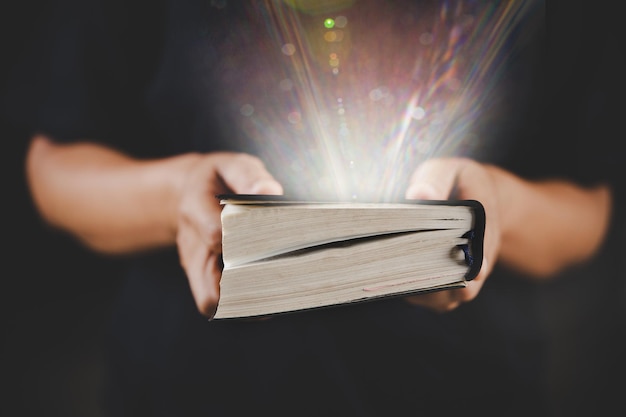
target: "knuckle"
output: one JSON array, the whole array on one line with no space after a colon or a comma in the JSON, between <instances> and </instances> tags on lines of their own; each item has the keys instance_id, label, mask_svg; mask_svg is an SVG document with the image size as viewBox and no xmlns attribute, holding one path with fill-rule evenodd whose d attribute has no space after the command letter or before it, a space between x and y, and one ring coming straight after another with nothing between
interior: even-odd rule
<instances>
[{"instance_id":1,"label":"knuckle","mask_svg":"<svg viewBox=\"0 0 626 417\"><path fill-rule=\"evenodd\" d=\"M455 294L455 300L462 303L470 302L476 298L481 288L481 277L479 276L474 279L473 281L469 281L468 286L465 288L457 290Z\"/></svg>"},{"instance_id":2,"label":"knuckle","mask_svg":"<svg viewBox=\"0 0 626 417\"><path fill-rule=\"evenodd\" d=\"M460 302L454 301L455 302L450 302L440 305L438 310L442 313L447 313L452 311L456 309L460 304Z\"/></svg>"},{"instance_id":3,"label":"knuckle","mask_svg":"<svg viewBox=\"0 0 626 417\"><path fill-rule=\"evenodd\" d=\"M187 200L183 200L178 207L177 217L177 221L179 225L187 225L191 224L194 216L194 211L191 204Z\"/></svg>"},{"instance_id":4,"label":"knuckle","mask_svg":"<svg viewBox=\"0 0 626 417\"><path fill-rule=\"evenodd\" d=\"M222 229L221 224L217 224L214 222L206 222L204 228L205 239L208 246L213 249L214 248L220 246L222 239Z\"/></svg>"},{"instance_id":5,"label":"knuckle","mask_svg":"<svg viewBox=\"0 0 626 417\"><path fill-rule=\"evenodd\" d=\"M461 291L457 299L461 302L468 302L473 300L476 296L477 295L472 292L468 291Z\"/></svg>"},{"instance_id":6,"label":"knuckle","mask_svg":"<svg viewBox=\"0 0 626 417\"><path fill-rule=\"evenodd\" d=\"M189 243L189 236L183 233L178 233L176 236L176 246L178 254L178 258L180 266L185 270L187 270L189 265L187 254L190 246Z\"/></svg>"},{"instance_id":7,"label":"knuckle","mask_svg":"<svg viewBox=\"0 0 626 417\"><path fill-rule=\"evenodd\" d=\"M262 160L256 156L250 154L244 153L236 153L233 157L234 162L238 164L249 166L257 166L259 167L264 166Z\"/></svg>"},{"instance_id":8,"label":"knuckle","mask_svg":"<svg viewBox=\"0 0 626 417\"><path fill-rule=\"evenodd\" d=\"M180 266L186 271L188 270L188 262L185 255L184 250L181 249L181 245L179 243L178 246L178 258Z\"/></svg>"},{"instance_id":9,"label":"knuckle","mask_svg":"<svg viewBox=\"0 0 626 417\"><path fill-rule=\"evenodd\" d=\"M204 294L196 299L196 302L198 310L202 315L209 317L213 316L214 313L217 307L218 301L218 296L212 292Z\"/></svg>"}]
</instances>

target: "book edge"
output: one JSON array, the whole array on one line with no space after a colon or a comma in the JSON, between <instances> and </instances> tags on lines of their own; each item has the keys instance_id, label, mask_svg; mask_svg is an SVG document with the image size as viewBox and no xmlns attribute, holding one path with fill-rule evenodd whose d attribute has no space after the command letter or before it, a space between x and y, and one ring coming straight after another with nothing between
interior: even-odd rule
<instances>
[{"instance_id":1,"label":"book edge","mask_svg":"<svg viewBox=\"0 0 626 417\"><path fill-rule=\"evenodd\" d=\"M469 250L472 257L470 267L465 276L466 281L472 281L478 274L482 267L484 253L483 249L484 245L484 239L486 224L486 216L484 207L478 200L462 200L464 204L471 206L474 213L474 225L468 236L469 242Z\"/></svg>"},{"instance_id":2,"label":"book edge","mask_svg":"<svg viewBox=\"0 0 626 417\"><path fill-rule=\"evenodd\" d=\"M391 293L378 295L357 299L347 302L336 303L312 307L298 309L279 311L272 313L256 315L241 316L219 317L219 304L215 315L212 320L222 321L253 320L287 315L326 309L338 308L343 306L347 306L366 303L372 301L379 301L385 299L393 299L413 295L417 295L446 290L465 288L466 286L465 281L460 281L457 283L452 283L434 287L412 290Z\"/></svg>"},{"instance_id":3,"label":"book edge","mask_svg":"<svg viewBox=\"0 0 626 417\"><path fill-rule=\"evenodd\" d=\"M484 253L483 249L486 224L486 217L484 207L478 200L468 199L438 200L402 199L392 203L436 205L461 206L468 206L472 208L474 213L474 225L469 236L469 251L471 258L471 264L469 269L465 276L468 281L474 279L478 274L482 266ZM220 200L220 204L274 204L278 203L287 204L315 204L342 203L355 202L350 200L310 200L294 199L284 195L270 194L241 194L225 193L214 196Z\"/></svg>"},{"instance_id":4,"label":"book edge","mask_svg":"<svg viewBox=\"0 0 626 417\"><path fill-rule=\"evenodd\" d=\"M218 194L214 196L219 200L221 204L270 204L274 203L291 204L326 204L347 203L380 204L409 204L463 206L475 206L476 202L482 209L482 204L476 200L467 199L441 200L405 199L400 199L392 201L372 201L338 200L311 200L295 199L285 195L267 194Z\"/></svg>"}]
</instances>

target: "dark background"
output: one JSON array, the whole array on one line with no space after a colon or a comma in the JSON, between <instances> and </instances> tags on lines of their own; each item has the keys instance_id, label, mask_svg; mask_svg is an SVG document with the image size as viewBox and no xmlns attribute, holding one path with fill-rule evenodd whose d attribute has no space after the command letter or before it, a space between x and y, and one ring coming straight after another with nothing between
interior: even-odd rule
<instances>
[{"instance_id":1,"label":"dark background","mask_svg":"<svg viewBox=\"0 0 626 417\"><path fill-rule=\"evenodd\" d=\"M103 344L105 328L119 283L114 273L119 263L88 251L70 238L45 226L36 213L27 192L23 163L28 138L26 132L19 131L0 116L0 137L6 145L3 152L3 215L5 227L3 251L2 308L1 374L3 386L0 407L0 416L36 416L93 417L102 416L99 396L103 374ZM626 359L626 312L624 292L626 277L600 281L598 286L589 285L589 276L604 276L599 262L580 269L580 273L565 283L558 279L545 285L541 293L540 305L546 330L550 336L550 360L547 384L555 416L592 415L626 415L622 397L626 391ZM43 0L3 4L0 20L0 96L7 83L9 72L50 7ZM603 264L604 271L624 270L622 259ZM625 248L623 234L612 237Z\"/></svg>"},{"instance_id":2,"label":"dark background","mask_svg":"<svg viewBox=\"0 0 626 417\"><path fill-rule=\"evenodd\" d=\"M119 284L113 273L118 264L84 249L72 239L45 226L36 213L27 192L23 163L28 138L26 132L20 131L0 114L0 137L3 143L3 219L5 232L3 236L3 270L0 288L2 311L2 333L0 345L0 376L3 388L0 392L0 416L46 416L81 417L100 416L99 395L103 375L102 354L105 327L115 292ZM41 0L20 2L3 2L0 14L0 97L4 94L10 72L50 8L48 2Z\"/></svg>"}]
</instances>

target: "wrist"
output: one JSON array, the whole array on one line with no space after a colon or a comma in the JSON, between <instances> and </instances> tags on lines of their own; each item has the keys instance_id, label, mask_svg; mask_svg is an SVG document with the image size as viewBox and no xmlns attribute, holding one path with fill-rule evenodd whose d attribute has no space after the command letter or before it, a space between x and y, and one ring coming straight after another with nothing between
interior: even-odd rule
<instances>
[{"instance_id":1,"label":"wrist","mask_svg":"<svg viewBox=\"0 0 626 417\"><path fill-rule=\"evenodd\" d=\"M189 173L199 160L201 156L195 153L188 153L159 160L147 162L144 178L155 188L158 196L157 204L159 204L161 210L161 219L162 231L164 235L163 239L168 242L175 243L178 227L179 208L185 186Z\"/></svg>"},{"instance_id":2,"label":"wrist","mask_svg":"<svg viewBox=\"0 0 626 417\"><path fill-rule=\"evenodd\" d=\"M509 172L502 169L496 166L488 165L486 167L491 178L495 191L496 213L494 214L497 219L500 232L501 242L503 243L513 237L521 215L519 200L521 189L519 185L521 180Z\"/></svg>"}]
</instances>

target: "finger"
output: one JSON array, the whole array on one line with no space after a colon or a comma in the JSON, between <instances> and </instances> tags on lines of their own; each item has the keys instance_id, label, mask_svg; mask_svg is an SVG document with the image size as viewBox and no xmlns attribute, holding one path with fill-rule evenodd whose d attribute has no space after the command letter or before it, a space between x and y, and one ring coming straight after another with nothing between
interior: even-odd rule
<instances>
[{"instance_id":1,"label":"finger","mask_svg":"<svg viewBox=\"0 0 626 417\"><path fill-rule=\"evenodd\" d=\"M486 217L486 222L484 230L483 245L483 260L479 274L474 280L481 282L489 275L497 258L501 242L501 231L497 193L492 183L492 179L486 170L480 168L475 165L469 165L459 177L458 188L461 192L458 198L470 198L481 202L484 208ZM471 193L465 193L470 187L469 182L482 185L478 187L472 187Z\"/></svg>"},{"instance_id":2,"label":"finger","mask_svg":"<svg viewBox=\"0 0 626 417\"><path fill-rule=\"evenodd\" d=\"M254 156L242 153L237 154L232 154L227 158L217 158L217 164L218 176L222 179L228 189L240 194L283 194L283 189L281 185L269 172L261 160Z\"/></svg>"},{"instance_id":3,"label":"finger","mask_svg":"<svg viewBox=\"0 0 626 417\"><path fill-rule=\"evenodd\" d=\"M484 250L483 262L480 273L474 280L481 283L491 271L492 261L496 259L500 241L500 234L497 201L493 180L487 169L471 160L463 158L439 158L426 161L413 174L410 185L407 191L407 198L443 199L448 198L447 194L454 190L457 198L468 198L480 201L484 206L488 221L483 242Z\"/></svg>"},{"instance_id":4,"label":"finger","mask_svg":"<svg viewBox=\"0 0 626 417\"><path fill-rule=\"evenodd\" d=\"M178 248L182 266L185 270L193 297L200 313L210 318L214 316L219 298L220 292L219 283L221 275L221 264L218 253L211 251L198 239L196 234L190 229L185 229L179 233L178 240Z\"/></svg>"},{"instance_id":5,"label":"finger","mask_svg":"<svg viewBox=\"0 0 626 417\"><path fill-rule=\"evenodd\" d=\"M446 290L406 297L407 301L414 305L416 305L438 312L442 313L450 311L456 308L460 303L455 297L451 290Z\"/></svg>"},{"instance_id":6,"label":"finger","mask_svg":"<svg viewBox=\"0 0 626 417\"><path fill-rule=\"evenodd\" d=\"M447 199L451 194L460 171L465 167L466 161L461 158L436 158L424 162L416 169L412 176L405 194L406 199Z\"/></svg>"},{"instance_id":7,"label":"finger","mask_svg":"<svg viewBox=\"0 0 626 417\"><path fill-rule=\"evenodd\" d=\"M481 288L487 278L491 273L492 269L492 263L487 259L492 259L485 256L483 256L483 260L480 271L477 275L472 281L473 283L477 283L479 288Z\"/></svg>"},{"instance_id":8,"label":"finger","mask_svg":"<svg viewBox=\"0 0 626 417\"><path fill-rule=\"evenodd\" d=\"M223 265L220 253L210 252L206 263L203 276L202 294L199 303L197 300L198 308L203 314L210 319L214 317L219 303L220 293L220 282Z\"/></svg>"},{"instance_id":9,"label":"finger","mask_svg":"<svg viewBox=\"0 0 626 417\"><path fill-rule=\"evenodd\" d=\"M422 306L438 312L445 312L453 310L463 303L473 300L478 294L483 283L481 282L473 280L467 282L465 288L438 291L430 293L412 296L405 298L412 304Z\"/></svg>"},{"instance_id":10,"label":"finger","mask_svg":"<svg viewBox=\"0 0 626 417\"><path fill-rule=\"evenodd\" d=\"M188 273L188 278L193 296L199 312L208 318L212 319L217 309L220 295L220 288L219 284L221 275L221 264L219 254L210 251L205 253L202 257L198 256L201 265Z\"/></svg>"},{"instance_id":11,"label":"finger","mask_svg":"<svg viewBox=\"0 0 626 417\"><path fill-rule=\"evenodd\" d=\"M221 253L221 240L222 236L221 223L221 209L218 201L212 193L207 193L197 192L190 197L185 199L184 203L180 207L178 229L195 235L195 238L210 250L217 253Z\"/></svg>"},{"instance_id":12,"label":"finger","mask_svg":"<svg viewBox=\"0 0 626 417\"><path fill-rule=\"evenodd\" d=\"M423 294L407 297L406 298L411 304L418 305L440 312L445 312L450 311L456 308L461 304L471 301L478 295L486 279L491 271L491 264L487 259L486 254L482 260L481 268L479 272L472 280L466 281L466 287L458 289L444 290L431 293Z\"/></svg>"}]
</instances>

